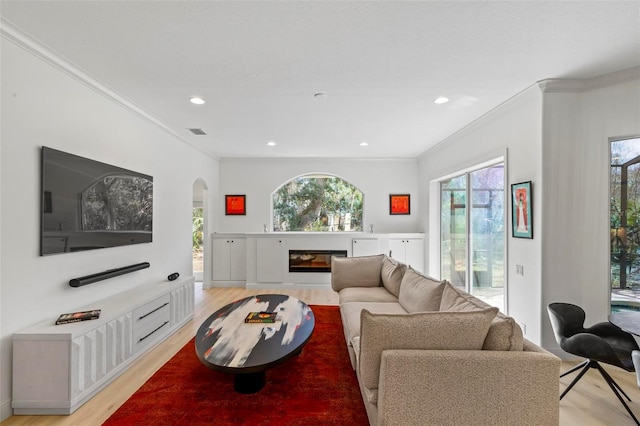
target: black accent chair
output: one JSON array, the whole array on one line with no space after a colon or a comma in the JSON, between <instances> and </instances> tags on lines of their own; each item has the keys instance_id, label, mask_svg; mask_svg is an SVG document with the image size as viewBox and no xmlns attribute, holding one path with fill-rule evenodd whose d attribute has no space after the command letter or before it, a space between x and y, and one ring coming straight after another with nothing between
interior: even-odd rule
<instances>
[{"instance_id":1,"label":"black accent chair","mask_svg":"<svg viewBox=\"0 0 640 426\"><path fill-rule=\"evenodd\" d=\"M560 375L560 378L582 368L580 372L563 392L560 397L561 400L591 367L597 369L638 426L640 423L622 397L621 394L631 401L629 397L599 363L601 362L621 368L629 372L635 372L631 352L639 349L635 339L628 333L608 322L601 322L584 329L585 313L581 307L566 303L550 303L547 308L556 340L564 351L588 359Z\"/></svg>"}]
</instances>

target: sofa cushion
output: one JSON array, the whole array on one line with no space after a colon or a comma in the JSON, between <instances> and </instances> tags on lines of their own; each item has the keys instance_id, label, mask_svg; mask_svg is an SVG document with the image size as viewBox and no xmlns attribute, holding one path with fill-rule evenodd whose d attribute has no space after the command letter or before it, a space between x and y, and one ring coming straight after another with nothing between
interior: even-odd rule
<instances>
[{"instance_id":1,"label":"sofa cushion","mask_svg":"<svg viewBox=\"0 0 640 426\"><path fill-rule=\"evenodd\" d=\"M392 294L397 298L399 295L401 283L407 267L402 263L385 255L382 265L381 276L383 286Z\"/></svg>"},{"instance_id":2,"label":"sofa cushion","mask_svg":"<svg viewBox=\"0 0 640 426\"><path fill-rule=\"evenodd\" d=\"M440 310L442 294L445 282L436 280L419 273L409 266L403 276L400 288L399 295L399 302L406 311L412 313L416 312L435 311Z\"/></svg>"},{"instance_id":3,"label":"sofa cushion","mask_svg":"<svg viewBox=\"0 0 640 426\"><path fill-rule=\"evenodd\" d=\"M347 287L339 291L339 305L352 302L389 302L398 303L397 297L392 294L384 287L371 287L367 288L357 287Z\"/></svg>"},{"instance_id":4,"label":"sofa cushion","mask_svg":"<svg viewBox=\"0 0 640 426\"><path fill-rule=\"evenodd\" d=\"M360 323L361 315L361 311L367 308L370 312L384 314L406 314L406 311L397 303L377 303L351 302L340 306L343 321L345 322L344 327L346 335L346 339L349 343L355 337L359 336L361 327Z\"/></svg>"},{"instance_id":5,"label":"sofa cushion","mask_svg":"<svg viewBox=\"0 0 640 426\"><path fill-rule=\"evenodd\" d=\"M449 350L481 350L490 325L498 311L496 307L479 311L461 312L425 312L400 315L376 314L364 309L361 314L360 351L358 368L365 387L373 389L378 388L379 375L382 352L388 349L426 349Z\"/></svg>"},{"instance_id":6,"label":"sofa cushion","mask_svg":"<svg viewBox=\"0 0 640 426\"><path fill-rule=\"evenodd\" d=\"M516 351L522 351L524 338L520 327L513 318L499 312L493 321L489 330L483 346L483 350ZM454 312L479 310L488 308L490 305L475 297L459 289L447 282L444 288L441 301L440 310Z\"/></svg>"},{"instance_id":7,"label":"sofa cushion","mask_svg":"<svg viewBox=\"0 0 640 426\"><path fill-rule=\"evenodd\" d=\"M353 257L339 257L333 256L331 259L331 283L333 291L339 291L347 287L374 287L381 286L381 274L382 262L384 255L380 254L381 255Z\"/></svg>"}]
</instances>

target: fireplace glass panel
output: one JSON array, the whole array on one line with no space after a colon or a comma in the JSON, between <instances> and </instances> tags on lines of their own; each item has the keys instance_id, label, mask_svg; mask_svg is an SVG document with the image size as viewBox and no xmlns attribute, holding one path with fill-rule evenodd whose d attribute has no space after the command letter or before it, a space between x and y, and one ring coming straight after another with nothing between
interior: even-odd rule
<instances>
[{"instance_id":1,"label":"fireplace glass panel","mask_svg":"<svg viewBox=\"0 0 640 426\"><path fill-rule=\"evenodd\" d=\"M347 255L347 250L289 250L289 272L331 272L331 256L346 257Z\"/></svg>"}]
</instances>

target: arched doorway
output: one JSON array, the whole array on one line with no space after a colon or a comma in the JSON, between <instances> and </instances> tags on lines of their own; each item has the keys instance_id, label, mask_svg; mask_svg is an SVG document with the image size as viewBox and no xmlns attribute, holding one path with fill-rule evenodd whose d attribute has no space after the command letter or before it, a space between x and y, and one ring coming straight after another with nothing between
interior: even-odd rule
<instances>
[{"instance_id":1,"label":"arched doorway","mask_svg":"<svg viewBox=\"0 0 640 426\"><path fill-rule=\"evenodd\" d=\"M192 207L193 214L192 219L193 226L192 231L192 248L193 268L192 273L197 282L203 282L205 277L209 276L210 263L207 256L209 247L207 235L208 235L208 189L206 184L202 179L198 178L193 184Z\"/></svg>"}]
</instances>

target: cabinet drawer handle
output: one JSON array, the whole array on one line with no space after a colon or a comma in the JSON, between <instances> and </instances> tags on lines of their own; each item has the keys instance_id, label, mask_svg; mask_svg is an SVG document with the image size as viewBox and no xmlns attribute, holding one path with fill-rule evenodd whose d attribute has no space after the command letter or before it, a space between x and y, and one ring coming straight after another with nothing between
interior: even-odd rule
<instances>
[{"instance_id":1,"label":"cabinet drawer handle","mask_svg":"<svg viewBox=\"0 0 640 426\"><path fill-rule=\"evenodd\" d=\"M164 323L149 333L143 337L142 336L139 340L139 342L141 342L149 337L166 325L170 322L169 321L165 321Z\"/></svg>"},{"instance_id":2,"label":"cabinet drawer handle","mask_svg":"<svg viewBox=\"0 0 640 426\"><path fill-rule=\"evenodd\" d=\"M169 302L165 302L164 304L151 311L146 314L139 317L138 320L141 320L157 311L161 309L169 304Z\"/></svg>"}]
</instances>

